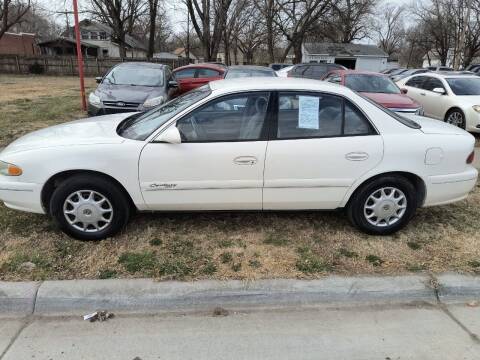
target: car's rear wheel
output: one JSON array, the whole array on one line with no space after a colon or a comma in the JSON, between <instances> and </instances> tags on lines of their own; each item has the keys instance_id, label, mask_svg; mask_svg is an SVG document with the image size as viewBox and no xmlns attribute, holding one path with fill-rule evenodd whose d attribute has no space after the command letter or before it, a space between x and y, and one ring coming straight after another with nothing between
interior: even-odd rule
<instances>
[{"instance_id":1,"label":"car's rear wheel","mask_svg":"<svg viewBox=\"0 0 480 360\"><path fill-rule=\"evenodd\" d=\"M117 233L125 226L128 221L130 213L130 206L128 200L121 189L114 183L102 177L94 175L78 175L65 180L55 189L50 201L50 212L58 225L65 233L77 239L86 240L98 240L113 236Z\"/></svg>"},{"instance_id":2,"label":"car's rear wheel","mask_svg":"<svg viewBox=\"0 0 480 360\"><path fill-rule=\"evenodd\" d=\"M416 211L417 205L417 200L415 196L415 188L409 180L401 176L384 176L376 179L360 187L354 194L351 199L347 208L347 213L349 218L352 223L361 230L367 233L377 235L385 235L394 233L404 227L410 220Z\"/></svg>"},{"instance_id":3,"label":"car's rear wheel","mask_svg":"<svg viewBox=\"0 0 480 360\"><path fill-rule=\"evenodd\" d=\"M460 128L465 129L466 127L465 117L462 111L458 109L452 109L447 113L445 118L445 122L451 124Z\"/></svg>"}]
</instances>

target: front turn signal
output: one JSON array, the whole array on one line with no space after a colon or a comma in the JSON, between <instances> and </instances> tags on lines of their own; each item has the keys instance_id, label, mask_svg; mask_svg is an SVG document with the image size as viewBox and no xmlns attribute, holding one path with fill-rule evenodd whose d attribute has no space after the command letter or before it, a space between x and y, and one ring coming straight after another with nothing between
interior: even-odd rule
<instances>
[{"instance_id":1,"label":"front turn signal","mask_svg":"<svg viewBox=\"0 0 480 360\"><path fill-rule=\"evenodd\" d=\"M13 164L8 163L0 161L0 174L7 176L18 176L22 175L23 172L21 168Z\"/></svg>"}]
</instances>

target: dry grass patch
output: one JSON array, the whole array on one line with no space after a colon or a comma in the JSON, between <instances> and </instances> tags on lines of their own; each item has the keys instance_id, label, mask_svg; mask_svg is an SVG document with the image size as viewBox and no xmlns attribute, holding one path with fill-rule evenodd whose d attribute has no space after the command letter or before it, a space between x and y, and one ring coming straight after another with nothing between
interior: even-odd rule
<instances>
[{"instance_id":1,"label":"dry grass patch","mask_svg":"<svg viewBox=\"0 0 480 360\"><path fill-rule=\"evenodd\" d=\"M480 225L475 220L480 213L480 189L478 185L473 194L465 201L449 206L421 209L410 225L403 231L392 236L377 237L365 235L352 228L342 214L334 212L163 214L137 214L125 232L114 238L99 242L83 242L70 239L55 229L46 217L18 212L0 206L0 278L7 280L97 278L136 277L152 277L160 279L203 279L317 278L329 274L397 274L422 271L441 272L445 271L480 272ZM20 265L29 261L36 265L32 271Z\"/></svg>"}]
</instances>

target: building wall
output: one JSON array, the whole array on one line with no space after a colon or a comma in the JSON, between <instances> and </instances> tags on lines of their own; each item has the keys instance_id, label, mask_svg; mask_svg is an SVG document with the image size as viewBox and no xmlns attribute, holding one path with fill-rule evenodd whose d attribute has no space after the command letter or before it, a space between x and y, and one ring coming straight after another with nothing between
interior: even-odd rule
<instances>
[{"instance_id":1,"label":"building wall","mask_svg":"<svg viewBox=\"0 0 480 360\"><path fill-rule=\"evenodd\" d=\"M356 62L356 70L360 70L378 72L387 69L387 58L373 57L357 57Z\"/></svg>"},{"instance_id":2,"label":"building wall","mask_svg":"<svg viewBox=\"0 0 480 360\"><path fill-rule=\"evenodd\" d=\"M31 34L27 34L19 33L21 34L10 33L6 32L0 39L0 54L15 55L22 55L26 56L39 54L40 52L38 48L35 43L35 35Z\"/></svg>"}]
</instances>

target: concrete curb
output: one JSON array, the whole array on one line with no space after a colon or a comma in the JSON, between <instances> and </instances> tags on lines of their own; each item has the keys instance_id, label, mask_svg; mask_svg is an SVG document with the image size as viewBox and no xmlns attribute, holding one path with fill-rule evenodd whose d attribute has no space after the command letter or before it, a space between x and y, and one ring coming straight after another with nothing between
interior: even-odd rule
<instances>
[{"instance_id":1,"label":"concrete curb","mask_svg":"<svg viewBox=\"0 0 480 360\"><path fill-rule=\"evenodd\" d=\"M40 284L39 282L4 282L0 281L0 314L23 315L34 313L35 300L38 288L39 288Z\"/></svg>"},{"instance_id":2,"label":"concrete curb","mask_svg":"<svg viewBox=\"0 0 480 360\"><path fill-rule=\"evenodd\" d=\"M443 302L455 302L464 301L468 299L475 299L480 298L480 277L469 275L460 275L452 273L445 273L437 277L439 285L438 292L439 299Z\"/></svg>"},{"instance_id":3,"label":"concrete curb","mask_svg":"<svg viewBox=\"0 0 480 360\"><path fill-rule=\"evenodd\" d=\"M0 296L0 313L17 313L41 315L76 315L101 309L106 309L110 311L139 313L170 311L195 311L210 310L217 306L238 309L243 308L332 304L376 304L426 302L434 303L436 299L434 291L428 286L430 280L429 276L416 275L396 277L342 277L334 276L318 280L290 280L228 281L166 282L158 282L148 279L88 280L48 281L42 282L35 297L33 282L30 286L11 283L0 283L0 292L13 286L24 289L24 297L20 303L14 300L21 298L12 291L4 296Z\"/></svg>"}]
</instances>

